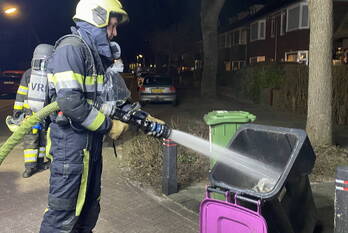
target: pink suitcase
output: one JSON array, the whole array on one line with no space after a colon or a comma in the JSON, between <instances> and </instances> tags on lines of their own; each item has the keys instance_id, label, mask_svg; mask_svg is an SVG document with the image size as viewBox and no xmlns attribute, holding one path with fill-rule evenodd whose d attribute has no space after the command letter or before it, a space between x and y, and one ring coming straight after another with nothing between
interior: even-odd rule
<instances>
[{"instance_id":1,"label":"pink suitcase","mask_svg":"<svg viewBox=\"0 0 348 233\"><path fill-rule=\"evenodd\" d=\"M231 195L227 192L225 195L227 201L223 201L210 198L210 193L213 189L207 188L205 199L201 202L200 209L200 233L267 233L267 225L265 220L260 214L260 202L258 201L250 200L257 205L257 211L254 211L239 205L236 199L246 200L245 198L235 195L232 202L229 197Z\"/></svg>"}]
</instances>

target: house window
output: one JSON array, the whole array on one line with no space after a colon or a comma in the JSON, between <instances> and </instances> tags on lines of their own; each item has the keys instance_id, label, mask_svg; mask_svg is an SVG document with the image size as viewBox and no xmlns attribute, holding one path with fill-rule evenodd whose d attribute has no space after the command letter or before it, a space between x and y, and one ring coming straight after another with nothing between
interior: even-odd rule
<instances>
[{"instance_id":1,"label":"house window","mask_svg":"<svg viewBox=\"0 0 348 233\"><path fill-rule=\"evenodd\" d=\"M225 44L225 34L221 34L219 37L218 44L218 48L224 48Z\"/></svg>"},{"instance_id":2,"label":"house window","mask_svg":"<svg viewBox=\"0 0 348 233\"><path fill-rule=\"evenodd\" d=\"M261 62L265 62L266 61L266 57L264 56L257 56L255 57L250 57L249 61L251 65L252 64L259 63Z\"/></svg>"},{"instance_id":3,"label":"house window","mask_svg":"<svg viewBox=\"0 0 348 233\"><path fill-rule=\"evenodd\" d=\"M251 24L250 29L250 40L253 41L257 40L258 38L259 33L259 29L258 22Z\"/></svg>"},{"instance_id":4,"label":"house window","mask_svg":"<svg viewBox=\"0 0 348 233\"><path fill-rule=\"evenodd\" d=\"M230 72L228 71L232 71L232 69L231 62L229 61L225 61L225 71Z\"/></svg>"},{"instance_id":5,"label":"house window","mask_svg":"<svg viewBox=\"0 0 348 233\"><path fill-rule=\"evenodd\" d=\"M225 38L225 48L230 48L231 46L231 41L230 40L231 38L229 33L226 33L225 36L226 40Z\"/></svg>"},{"instance_id":6,"label":"house window","mask_svg":"<svg viewBox=\"0 0 348 233\"><path fill-rule=\"evenodd\" d=\"M281 19L280 34L281 36L285 35L286 27L286 12L282 12L281 15Z\"/></svg>"},{"instance_id":7,"label":"house window","mask_svg":"<svg viewBox=\"0 0 348 233\"><path fill-rule=\"evenodd\" d=\"M271 36L272 38L275 37L276 31L276 18L274 17L272 17L271 22Z\"/></svg>"},{"instance_id":8,"label":"house window","mask_svg":"<svg viewBox=\"0 0 348 233\"><path fill-rule=\"evenodd\" d=\"M229 33L229 34L231 42L231 45L243 45L247 43L247 30L243 29L239 29Z\"/></svg>"},{"instance_id":9,"label":"house window","mask_svg":"<svg viewBox=\"0 0 348 233\"><path fill-rule=\"evenodd\" d=\"M229 41L229 43L230 47L229 45L230 49L233 45L233 32L229 32L231 33L228 33Z\"/></svg>"},{"instance_id":10,"label":"house window","mask_svg":"<svg viewBox=\"0 0 348 233\"><path fill-rule=\"evenodd\" d=\"M285 61L288 62L297 62L297 58L298 54L297 51L295 52L287 52L285 56Z\"/></svg>"},{"instance_id":11,"label":"house window","mask_svg":"<svg viewBox=\"0 0 348 233\"><path fill-rule=\"evenodd\" d=\"M242 45L248 44L247 43L247 30L241 30L240 43Z\"/></svg>"},{"instance_id":12,"label":"house window","mask_svg":"<svg viewBox=\"0 0 348 233\"><path fill-rule=\"evenodd\" d=\"M228 34L230 45L231 48L234 44L234 43L233 39L234 41L233 36L233 32L229 32Z\"/></svg>"},{"instance_id":13,"label":"house window","mask_svg":"<svg viewBox=\"0 0 348 233\"><path fill-rule=\"evenodd\" d=\"M266 20L260 20L256 22L251 24L250 27L250 40L252 41L259 40L263 40L265 39L266 31Z\"/></svg>"},{"instance_id":14,"label":"house window","mask_svg":"<svg viewBox=\"0 0 348 233\"><path fill-rule=\"evenodd\" d=\"M239 45L240 39L240 30L236 30L234 33L234 43L235 45Z\"/></svg>"},{"instance_id":15,"label":"house window","mask_svg":"<svg viewBox=\"0 0 348 233\"><path fill-rule=\"evenodd\" d=\"M265 39L266 31L266 20L261 20L263 21L259 21L259 33L260 31L259 39Z\"/></svg>"},{"instance_id":16,"label":"house window","mask_svg":"<svg viewBox=\"0 0 348 233\"><path fill-rule=\"evenodd\" d=\"M308 5L302 5L302 12L301 27L306 28L308 28L309 24L309 18Z\"/></svg>"},{"instance_id":17,"label":"house window","mask_svg":"<svg viewBox=\"0 0 348 233\"><path fill-rule=\"evenodd\" d=\"M308 65L308 51L306 50L302 50L304 51L296 51L286 52L285 55L285 61L288 62L295 62Z\"/></svg>"},{"instance_id":18,"label":"house window","mask_svg":"<svg viewBox=\"0 0 348 233\"><path fill-rule=\"evenodd\" d=\"M301 3L299 4L298 4L288 8L287 11L287 30L285 31L291 31L300 29L304 29L309 28L308 10L308 6L307 3Z\"/></svg>"},{"instance_id":19,"label":"house window","mask_svg":"<svg viewBox=\"0 0 348 233\"><path fill-rule=\"evenodd\" d=\"M232 71L237 71L239 70L246 65L246 61L232 61L232 67L231 65Z\"/></svg>"}]
</instances>

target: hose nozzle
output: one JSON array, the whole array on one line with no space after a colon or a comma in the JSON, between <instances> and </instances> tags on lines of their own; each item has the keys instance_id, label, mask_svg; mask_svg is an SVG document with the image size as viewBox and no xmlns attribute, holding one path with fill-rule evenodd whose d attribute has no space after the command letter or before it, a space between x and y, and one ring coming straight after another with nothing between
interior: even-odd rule
<instances>
[{"instance_id":1,"label":"hose nozzle","mask_svg":"<svg viewBox=\"0 0 348 233\"><path fill-rule=\"evenodd\" d=\"M147 134L159 138L168 138L171 133L171 129L165 124L154 121L148 118L149 114L141 109L140 103L135 103L123 102L118 104L113 108L111 112L112 112L111 117L114 119L120 120L126 123L130 123L136 125L141 129Z\"/></svg>"},{"instance_id":2,"label":"hose nozzle","mask_svg":"<svg viewBox=\"0 0 348 233\"><path fill-rule=\"evenodd\" d=\"M166 125L155 122L145 120L142 126L143 131L147 134L159 138L165 138L165 139L169 138L169 137L171 133L171 129Z\"/></svg>"}]
</instances>

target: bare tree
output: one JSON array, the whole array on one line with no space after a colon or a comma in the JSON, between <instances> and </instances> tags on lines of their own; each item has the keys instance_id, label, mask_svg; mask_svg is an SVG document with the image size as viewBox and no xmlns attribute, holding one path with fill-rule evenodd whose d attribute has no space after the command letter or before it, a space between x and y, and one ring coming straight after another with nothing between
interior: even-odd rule
<instances>
[{"instance_id":1,"label":"bare tree","mask_svg":"<svg viewBox=\"0 0 348 233\"><path fill-rule=\"evenodd\" d=\"M195 33L193 26L189 23L184 22L175 24L165 30L159 30L153 33L151 37L151 46L156 55L163 55L167 57L167 67L169 68L173 65L173 61L177 60L179 56L190 48L196 39Z\"/></svg>"},{"instance_id":2,"label":"bare tree","mask_svg":"<svg viewBox=\"0 0 348 233\"><path fill-rule=\"evenodd\" d=\"M309 137L314 145L319 145L332 144L332 45L333 23L333 0L309 0L310 30L310 47L309 52L310 56L309 65L309 76L308 99L308 110L306 130L307 130Z\"/></svg>"},{"instance_id":3,"label":"bare tree","mask_svg":"<svg viewBox=\"0 0 348 233\"><path fill-rule=\"evenodd\" d=\"M202 96L210 97L211 96L216 96L216 80L218 59L217 36L218 23L218 19L222 8L224 6L225 0L201 0L201 25L203 44L203 52L204 56L203 63L204 63L203 70L203 74L201 86L201 92Z\"/></svg>"}]
</instances>

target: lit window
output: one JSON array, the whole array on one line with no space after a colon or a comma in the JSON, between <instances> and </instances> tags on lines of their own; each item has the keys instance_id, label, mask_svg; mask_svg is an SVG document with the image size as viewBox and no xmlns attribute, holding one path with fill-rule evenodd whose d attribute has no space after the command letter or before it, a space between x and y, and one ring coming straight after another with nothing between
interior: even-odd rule
<instances>
[{"instance_id":1,"label":"lit window","mask_svg":"<svg viewBox=\"0 0 348 233\"><path fill-rule=\"evenodd\" d=\"M285 61L288 62L295 62L308 65L308 51L306 50L302 50L304 51L296 51L286 52L285 55Z\"/></svg>"},{"instance_id":2,"label":"lit window","mask_svg":"<svg viewBox=\"0 0 348 233\"><path fill-rule=\"evenodd\" d=\"M265 62L266 61L266 57L264 56L257 56L255 57L250 57L249 61L251 65L252 64L259 63L261 62Z\"/></svg>"},{"instance_id":3,"label":"lit window","mask_svg":"<svg viewBox=\"0 0 348 233\"><path fill-rule=\"evenodd\" d=\"M230 72L228 71L232 71L231 62L229 61L225 61L225 71Z\"/></svg>"}]
</instances>

